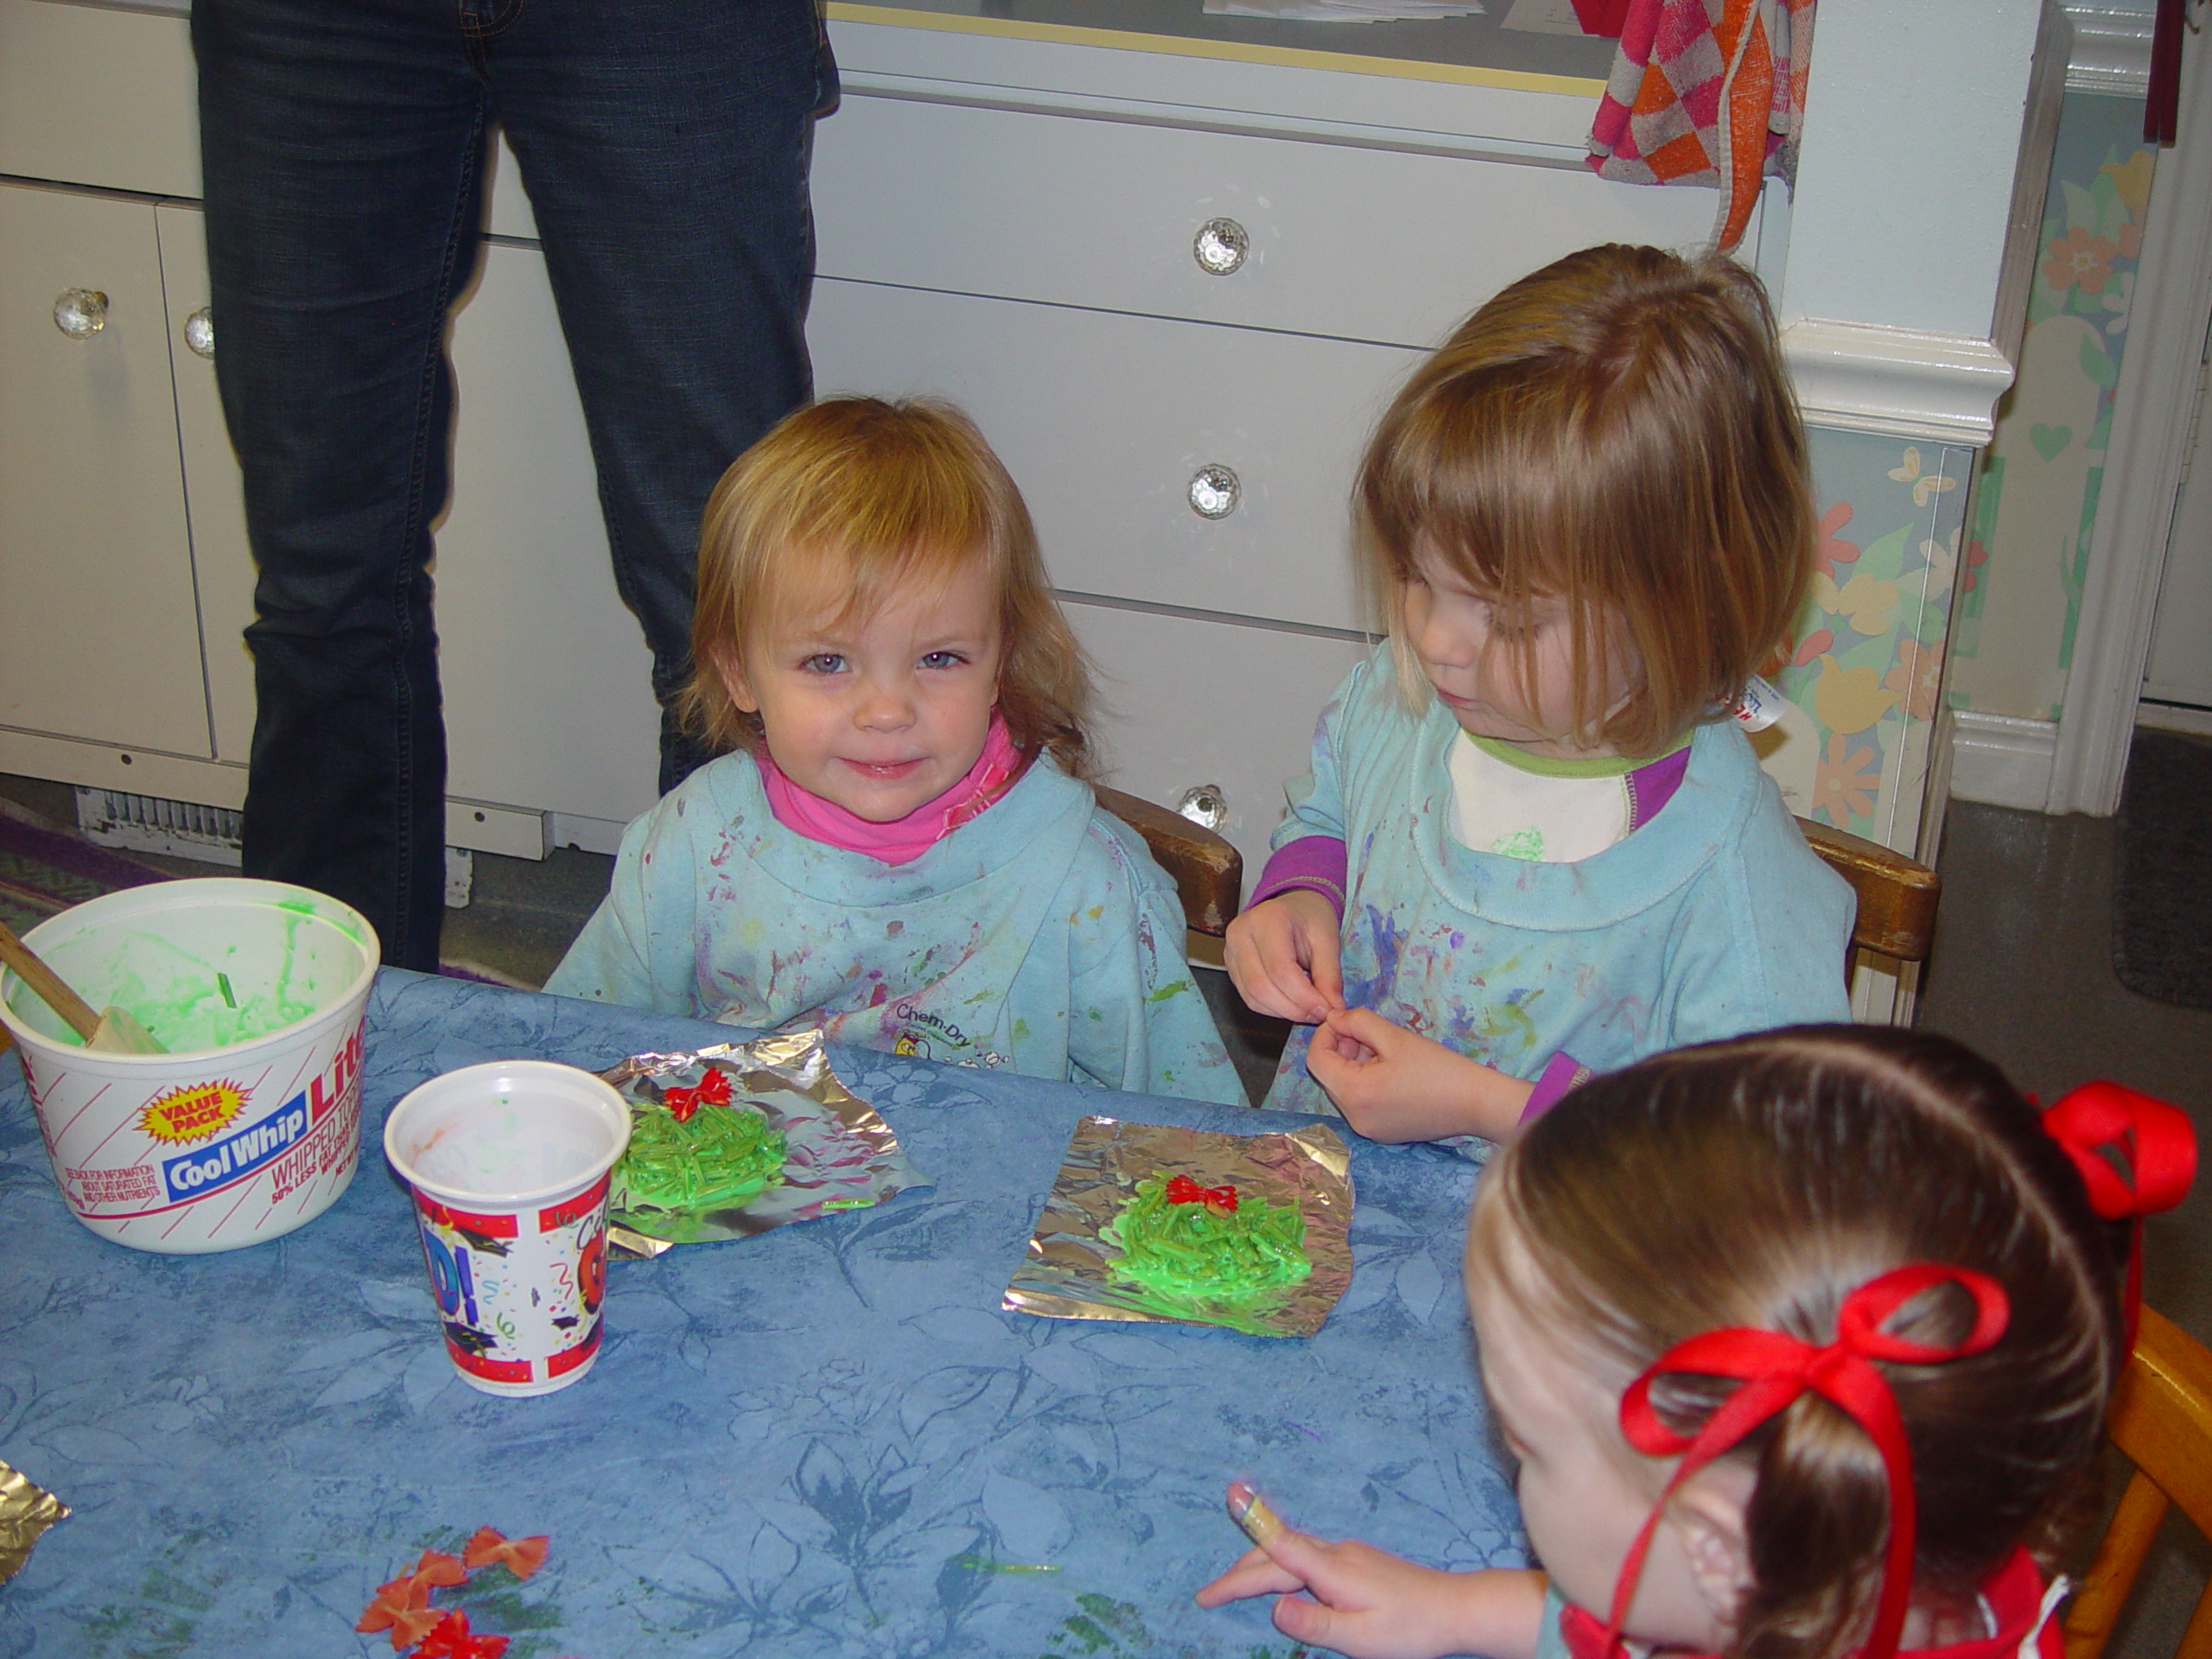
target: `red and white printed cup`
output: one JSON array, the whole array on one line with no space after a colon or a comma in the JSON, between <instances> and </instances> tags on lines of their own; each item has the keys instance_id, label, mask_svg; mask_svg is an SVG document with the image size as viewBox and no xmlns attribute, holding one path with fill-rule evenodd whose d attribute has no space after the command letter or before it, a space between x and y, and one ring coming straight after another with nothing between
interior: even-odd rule
<instances>
[{"instance_id":1,"label":"red and white printed cup","mask_svg":"<svg viewBox=\"0 0 2212 1659\"><path fill-rule=\"evenodd\" d=\"M612 1087L589 1072L548 1061L490 1062L449 1072L416 1087L393 1107L384 1128L386 1157L410 1187L448 1355L466 1382L489 1394L529 1395L552 1392L577 1380L590 1368L599 1351L605 1281L606 1219L610 1171L628 1143L630 1120L626 1104Z\"/></svg>"}]
</instances>

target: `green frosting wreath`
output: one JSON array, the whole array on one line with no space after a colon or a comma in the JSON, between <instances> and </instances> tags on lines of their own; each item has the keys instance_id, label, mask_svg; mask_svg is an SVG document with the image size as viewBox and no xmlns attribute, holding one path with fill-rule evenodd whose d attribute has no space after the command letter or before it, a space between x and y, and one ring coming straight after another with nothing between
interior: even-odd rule
<instances>
[{"instance_id":1,"label":"green frosting wreath","mask_svg":"<svg viewBox=\"0 0 2212 1659\"><path fill-rule=\"evenodd\" d=\"M771 1186L781 1185L787 1147L785 1133L771 1128L760 1110L746 1105L700 1103L688 1122L679 1122L664 1104L654 1103L633 1113L631 1141L617 1168L628 1206L681 1212L741 1206Z\"/></svg>"},{"instance_id":2,"label":"green frosting wreath","mask_svg":"<svg viewBox=\"0 0 2212 1659\"><path fill-rule=\"evenodd\" d=\"M1305 1249L1305 1221L1296 1203L1273 1204L1257 1196L1236 1196L1234 1187L1212 1189L1213 1194L1230 1194L1227 1205L1216 1199L1172 1201L1169 1179L1157 1174L1143 1179L1118 1217L1099 1236L1122 1253L1109 1263L1116 1277L1167 1297L1229 1301L1245 1300L1298 1283L1312 1272L1312 1262ZM1178 1187L1198 1190L1178 1179Z\"/></svg>"}]
</instances>

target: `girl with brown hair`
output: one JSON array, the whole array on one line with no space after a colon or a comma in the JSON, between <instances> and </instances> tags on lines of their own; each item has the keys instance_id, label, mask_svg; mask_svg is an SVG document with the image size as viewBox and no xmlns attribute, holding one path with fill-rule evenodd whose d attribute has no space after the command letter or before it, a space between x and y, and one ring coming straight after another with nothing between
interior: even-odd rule
<instances>
[{"instance_id":1,"label":"girl with brown hair","mask_svg":"<svg viewBox=\"0 0 2212 1659\"><path fill-rule=\"evenodd\" d=\"M1902 1649L1959 1659L2058 1659L2050 1569L2088 1504L2110 1394L2126 1355L2120 1246L2107 1223L2177 1202L2194 1171L2195 1140L2184 1113L2112 1084L2093 1084L2041 1114L1988 1064L1946 1038L1888 1028L1815 1026L1660 1055L1580 1088L1491 1162L1478 1194L1467 1247L1466 1281L1491 1420L1516 1459L1524 1527L1541 1569L1445 1573L1372 1549L1278 1529L1198 1596L1203 1605L1274 1592L1277 1625L1295 1638L1354 1655L1484 1654L1490 1659L1615 1659L1621 1637L1664 1650L1757 1659L1889 1659Z\"/></svg>"},{"instance_id":2,"label":"girl with brown hair","mask_svg":"<svg viewBox=\"0 0 2212 1659\"><path fill-rule=\"evenodd\" d=\"M1754 276L1721 257L1689 261L1656 249L1605 245L1567 257L1492 298L1415 372L1379 423L1357 482L1368 574L1390 623L1390 639L1349 677L1326 710L1253 903L1230 929L1226 963L1253 1008L1319 1029L1294 1033L1266 1104L1291 1110L1338 1110L1372 1139L1503 1138L1580 1077L1680 1044L1847 1014L1840 968L1853 912L1848 890L1810 852L1730 714L1750 677L1798 620L1811 581L1815 529L1802 431L1764 297Z\"/></svg>"}]
</instances>

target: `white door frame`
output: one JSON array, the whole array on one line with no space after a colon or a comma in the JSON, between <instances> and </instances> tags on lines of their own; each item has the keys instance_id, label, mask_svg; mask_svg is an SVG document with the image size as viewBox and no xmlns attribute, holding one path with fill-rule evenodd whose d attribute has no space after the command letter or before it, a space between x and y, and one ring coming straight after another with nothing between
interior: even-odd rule
<instances>
[{"instance_id":1,"label":"white door frame","mask_svg":"<svg viewBox=\"0 0 2212 1659\"><path fill-rule=\"evenodd\" d=\"M2190 413L2201 386L2208 315L2212 317L2212 33L2192 32L2186 41L2176 145L2158 157L2089 558L2061 716L2046 810L2108 815L2116 810L2127 759L2176 500L2187 456Z\"/></svg>"}]
</instances>

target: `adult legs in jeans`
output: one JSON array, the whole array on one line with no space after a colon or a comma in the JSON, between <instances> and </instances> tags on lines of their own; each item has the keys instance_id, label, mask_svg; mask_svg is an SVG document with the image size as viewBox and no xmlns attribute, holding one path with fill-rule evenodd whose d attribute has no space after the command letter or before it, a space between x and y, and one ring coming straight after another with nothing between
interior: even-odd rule
<instances>
[{"instance_id":1,"label":"adult legs in jeans","mask_svg":"<svg viewBox=\"0 0 2212 1659\"><path fill-rule=\"evenodd\" d=\"M194 10L219 376L260 570L252 645L258 704L245 819L248 873L300 881L353 902L378 927L387 962L435 969L442 885L444 753L430 608L429 524L444 501L452 395L442 339L446 314L475 258L486 124L503 116L516 132L583 396L621 591L645 623L664 697L683 675L698 510L726 462L807 391L800 320L809 265L803 163L807 114L817 100L811 14L801 0L760 0L760 25L715 0L652 0L623 8L613 35L594 8L560 0L480 8L464 0L200 0ZM672 741L664 746L664 787L696 760ZM732 119L729 106L760 96L760 119Z\"/></svg>"}]
</instances>

